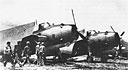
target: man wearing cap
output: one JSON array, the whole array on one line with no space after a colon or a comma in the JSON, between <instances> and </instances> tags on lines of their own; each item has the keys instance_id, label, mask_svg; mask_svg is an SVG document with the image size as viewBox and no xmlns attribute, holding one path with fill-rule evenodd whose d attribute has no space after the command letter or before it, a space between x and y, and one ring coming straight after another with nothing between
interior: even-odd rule
<instances>
[{"instance_id":1,"label":"man wearing cap","mask_svg":"<svg viewBox=\"0 0 128 70\"><path fill-rule=\"evenodd\" d=\"M37 60L37 65L40 65L41 66L45 64L46 56L45 56L46 52L45 45L44 47L43 42L41 42L37 44L36 48ZM43 62L42 57L45 57L43 59L45 60Z\"/></svg>"},{"instance_id":2,"label":"man wearing cap","mask_svg":"<svg viewBox=\"0 0 128 70\"><path fill-rule=\"evenodd\" d=\"M25 45L22 55L22 56L25 55L26 59L23 64L23 66L26 62L30 64L30 58L29 58L31 54L30 47L30 42L28 40L26 43L26 47Z\"/></svg>"},{"instance_id":3,"label":"man wearing cap","mask_svg":"<svg viewBox=\"0 0 128 70\"><path fill-rule=\"evenodd\" d=\"M10 63L14 64L12 57L12 50L10 44L11 44L8 40L7 45L4 49L4 58L3 56L4 60L4 66L6 66L7 62L12 62Z\"/></svg>"},{"instance_id":4,"label":"man wearing cap","mask_svg":"<svg viewBox=\"0 0 128 70\"><path fill-rule=\"evenodd\" d=\"M36 48L36 52L35 52L37 57L37 61L36 59L37 62L37 65L39 65L39 52L40 42L37 42Z\"/></svg>"}]
</instances>

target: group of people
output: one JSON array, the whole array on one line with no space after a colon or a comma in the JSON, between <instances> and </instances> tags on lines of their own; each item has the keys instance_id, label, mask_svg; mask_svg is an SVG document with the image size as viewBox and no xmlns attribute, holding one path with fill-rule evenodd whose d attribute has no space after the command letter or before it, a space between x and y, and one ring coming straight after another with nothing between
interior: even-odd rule
<instances>
[{"instance_id":1,"label":"group of people","mask_svg":"<svg viewBox=\"0 0 128 70\"><path fill-rule=\"evenodd\" d=\"M16 46L15 44L14 50L12 50L11 46L11 41L10 43L8 40L7 45L4 49L4 53L2 57L3 59L3 63L6 68L6 66L7 62L11 62L12 66L16 66L15 65L17 62L20 66L20 67L27 63L31 64L30 63L30 59L31 53L32 51L30 49L31 45L30 47L30 43L31 42L27 41L25 46L22 51L21 41L18 41ZM46 47L43 45L42 46L42 42L38 42L40 43L37 43L36 50L36 52L35 52L37 56L37 60L36 60L38 65L44 65L45 63L45 61L43 63L42 57L46 55L42 53L46 51L44 48ZM24 56L25 58L26 59L23 58ZM45 60L45 58L43 59Z\"/></svg>"}]
</instances>

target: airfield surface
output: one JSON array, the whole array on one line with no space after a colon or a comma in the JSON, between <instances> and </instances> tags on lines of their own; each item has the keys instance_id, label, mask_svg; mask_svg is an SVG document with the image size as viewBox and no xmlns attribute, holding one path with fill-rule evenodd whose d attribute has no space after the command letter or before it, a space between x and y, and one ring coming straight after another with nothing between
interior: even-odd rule
<instances>
[{"instance_id":1,"label":"airfield surface","mask_svg":"<svg viewBox=\"0 0 128 70\"><path fill-rule=\"evenodd\" d=\"M80 69L84 70L82 69L87 70L128 70L128 60L121 59L117 59L115 60L109 59L107 63L102 63L98 61L98 59L94 59L96 60L94 63L88 63L85 61L86 57L86 55L81 56L75 57L74 57L70 59L68 59L70 60L64 63L57 62L53 62L55 63L49 61L45 66L38 66L34 64L26 64L22 67L19 67L19 66L17 63L15 67L10 67L12 66L9 62L5 68L1 62L0 63L0 70L82 70ZM75 61L72 61L73 60Z\"/></svg>"}]
</instances>

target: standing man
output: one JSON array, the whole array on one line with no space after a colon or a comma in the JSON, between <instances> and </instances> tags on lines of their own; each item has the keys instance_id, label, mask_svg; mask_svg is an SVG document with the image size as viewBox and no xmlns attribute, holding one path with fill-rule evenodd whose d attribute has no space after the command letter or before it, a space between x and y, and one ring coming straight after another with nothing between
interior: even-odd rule
<instances>
[{"instance_id":1,"label":"standing man","mask_svg":"<svg viewBox=\"0 0 128 70\"><path fill-rule=\"evenodd\" d=\"M16 46L15 44L14 50L14 54L17 54L19 58L20 56L21 58L21 52L22 54L21 49L21 41L19 41L18 41Z\"/></svg>"},{"instance_id":2,"label":"standing man","mask_svg":"<svg viewBox=\"0 0 128 70\"><path fill-rule=\"evenodd\" d=\"M6 67L7 62L12 62L10 63L14 64L12 56L12 50L10 44L12 43L8 41L7 44L7 45L4 49L4 58L3 56L4 60L4 66Z\"/></svg>"},{"instance_id":3,"label":"standing man","mask_svg":"<svg viewBox=\"0 0 128 70\"><path fill-rule=\"evenodd\" d=\"M39 58L39 54L40 42L37 42L36 49L36 53L35 51L37 58L37 59L36 62L37 60L37 65L40 65Z\"/></svg>"},{"instance_id":4,"label":"standing man","mask_svg":"<svg viewBox=\"0 0 128 70\"><path fill-rule=\"evenodd\" d=\"M24 61L23 65L26 63L29 63L30 65L30 58L29 58L31 54L30 47L30 42L28 40L26 43L26 47L25 45L22 55L23 57L23 54L26 58L25 62Z\"/></svg>"},{"instance_id":5,"label":"standing man","mask_svg":"<svg viewBox=\"0 0 128 70\"><path fill-rule=\"evenodd\" d=\"M37 60L37 65L40 65L41 66L45 64L46 56L46 49L44 45L42 43L44 42L40 42L36 47Z\"/></svg>"},{"instance_id":6,"label":"standing man","mask_svg":"<svg viewBox=\"0 0 128 70\"><path fill-rule=\"evenodd\" d=\"M21 49L21 41L18 41L16 46L15 44L14 50L15 60L15 65L17 63L21 66L22 66L20 61L19 60L21 57L21 52L22 54Z\"/></svg>"}]
</instances>

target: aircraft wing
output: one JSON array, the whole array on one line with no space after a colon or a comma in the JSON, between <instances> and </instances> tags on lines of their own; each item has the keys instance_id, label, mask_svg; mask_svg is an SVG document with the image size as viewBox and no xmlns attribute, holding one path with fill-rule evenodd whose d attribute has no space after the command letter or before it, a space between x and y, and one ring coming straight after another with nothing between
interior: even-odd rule
<instances>
[{"instance_id":1,"label":"aircraft wing","mask_svg":"<svg viewBox=\"0 0 128 70\"><path fill-rule=\"evenodd\" d=\"M18 40L21 40L22 38L32 34L33 30L35 26L35 22L31 22L33 23L30 23L18 26L8 29L1 31L0 32L0 49L1 51L4 47L5 45L6 47L6 42L9 41L11 41L12 50L14 47L14 45L16 45Z\"/></svg>"}]
</instances>

